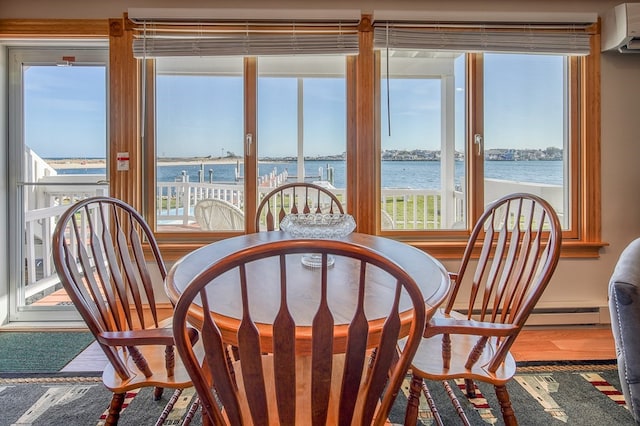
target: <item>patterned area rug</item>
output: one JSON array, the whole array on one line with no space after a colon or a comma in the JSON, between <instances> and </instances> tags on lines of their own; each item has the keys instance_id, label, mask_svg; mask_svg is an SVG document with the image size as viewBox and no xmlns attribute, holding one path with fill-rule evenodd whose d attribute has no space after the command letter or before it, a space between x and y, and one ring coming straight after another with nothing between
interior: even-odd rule
<instances>
[{"instance_id":1,"label":"patterned area rug","mask_svg":"<svg viewBox=\"0 0 640 426\"><path fill-rule=\"evenodd\" d=\"M514 409L521 425L634 425L633 419L625 404L621 393L616 364L610 362L587 364L566 364L562 363L533 365L519 367L517 376L508 385ZM59 377L0 379L0 425L101 425L112 395L103 386L99 377ZM450 383L472 425L503 425L493 387L480 384L477 397L471 400L467 399L454 381ZM168 389L160 402L153 402L149 388L127 394L126 405L120 420L120 425L145 425L154 424L172 393ZM460 424L458 417L441 384L430 382L429 387L445 425ZM193 389L187 389L182 394L165 425L179 425L194 397ZM399 395L389 419L389 424L403 424L408 385L406 380L404 389ZM425 401L421 401L420 423L426 425L434 423ZM201 419L198 412L192 424L201 425Z\"/></svg>"}]
</instances>

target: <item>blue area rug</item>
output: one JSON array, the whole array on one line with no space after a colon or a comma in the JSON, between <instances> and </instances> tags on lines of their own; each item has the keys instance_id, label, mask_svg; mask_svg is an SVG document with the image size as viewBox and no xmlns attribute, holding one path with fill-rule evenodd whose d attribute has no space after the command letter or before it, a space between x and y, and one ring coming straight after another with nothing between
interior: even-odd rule
<instances>
[{"instance_id":1,"label":"blue area rug","mask_svg":"<svg viewBox=\"0 0 640 426\"><path fill-rule=\"evenodd\" d=\"M95 340L91 332L69 331L24 332L2 331L0 335L0 376L4 373L51 373L59 371L69 362Z\"/></svg>"},{"instance_id":2,"label":"blue area rug","mask_svg":"<svg viewBox=\"0 0 640 426\"><path fill-rule=\"evenodd\" d=\"M624 405L616 365L611 362L581 365L557 363L519 367L517 376L508 385L514 409L520 425L529 426L578 425L582 426L619 425L634 425L632 416ZM72 425L95 425L101 423L101 419L109 405L111 394L102 384L100 378L96 377L70 377L0 379L0 421L0 425L22 424L43 425L61 424ZM467 399L453 381L450 382L472 425L503 425L493 387L480 384L478 397L472 400ZM139 392L131 392L127 395L126 406L120 420L120 425L143 425L154 424L172 393L167 389L161 401L153 402L150 389L144 389ZM445 425L461 424L440 383L429 382L429 387ZM194 397L193 389L186 389L165 425L179 424ZM403 424L408 380L404 389L399 395L389 419L391 424ZM419 424L430 425L434 422L423 400ZM198 412L193 424L200 425L202 420Z\"/></svg>"}]
</instances>

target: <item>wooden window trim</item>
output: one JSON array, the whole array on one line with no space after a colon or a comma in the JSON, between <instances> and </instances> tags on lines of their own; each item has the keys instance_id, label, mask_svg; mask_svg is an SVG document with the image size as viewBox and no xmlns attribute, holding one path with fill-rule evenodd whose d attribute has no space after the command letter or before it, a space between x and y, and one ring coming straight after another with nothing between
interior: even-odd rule
<instances>
[{"instance_id":1,"label":"wooden window trim","mask_svg":"<svg viewBox=\"0 0 640 426\"><path fill-rule=\"evenodd\" d=\"M105 38L110 34L109 25L109 20L105 19L62 19L48 20L26 19L0 19L0 38L18 38L22 39L37 38L45 38L49 39L54 38Z\"/></svg>"}]
</instances>

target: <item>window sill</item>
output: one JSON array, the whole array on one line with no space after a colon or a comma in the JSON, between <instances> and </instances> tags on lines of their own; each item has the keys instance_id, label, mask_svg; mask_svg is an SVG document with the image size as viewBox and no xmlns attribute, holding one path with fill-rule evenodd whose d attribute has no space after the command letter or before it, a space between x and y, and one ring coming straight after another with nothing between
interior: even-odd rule
<instances>
[{"instance_id":1,"label":"window sill","mask_svg":"<svg viewBox=\"0 0 640 426\"><path fill-rule=\"evenodd\" d=\"M466 246L466 241L457 241L453 242L439 241L404 241L407 243L426 252L440 260L453 259L460 259ZM567 240L562 242L561 258L600 258L600 249L609 245L605 242L587 242L575 240Z\"/></svg>"},{"instance_id":2,"label":"window sill","mask_svg":"<svg viewBox=\"0 0 640 426\"><path fill-rule=\"evenodd\" d=\"M435 241L413 240L403 240L404 242L428 253L439 260L460 259L466 246L466 241ZM605 242L586 242L575 240L570 240L562 242L561 258L600 258L600 249L609 245ZM183 256L211 242L211 239L207 242L188 242L168 241L160 243L160 249L165 260L171 262L178 260Z\"/></svg>"}]
</instances>

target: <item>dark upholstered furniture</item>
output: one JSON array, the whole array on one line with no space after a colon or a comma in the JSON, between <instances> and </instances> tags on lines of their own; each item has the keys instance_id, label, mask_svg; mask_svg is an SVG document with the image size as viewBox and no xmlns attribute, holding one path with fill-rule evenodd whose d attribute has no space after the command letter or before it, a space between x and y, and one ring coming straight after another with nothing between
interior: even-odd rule
<instances>
[{"instance_id":1,"label":"dark upholstered furniture","mask_svg":"<svg viewBox=\"0 0 640 426\"><path fill-rule=\"evenodd\" d=\"M640 284L640 237L630 243L621 254L609 283L609 302L613 333L616 345L618 366L622 389L629 408L635 419L637 424L640 424L640 294L639 290Z\"/></svg>"}]
</instances>

